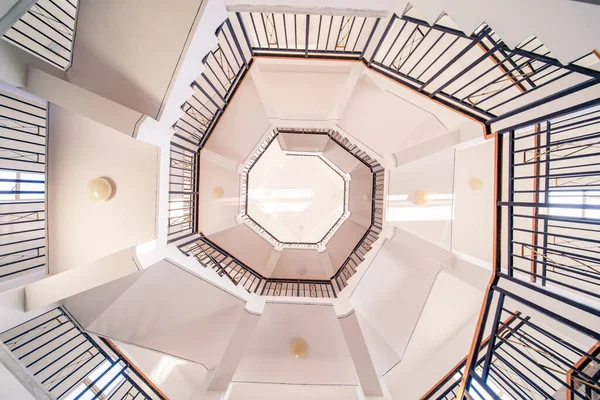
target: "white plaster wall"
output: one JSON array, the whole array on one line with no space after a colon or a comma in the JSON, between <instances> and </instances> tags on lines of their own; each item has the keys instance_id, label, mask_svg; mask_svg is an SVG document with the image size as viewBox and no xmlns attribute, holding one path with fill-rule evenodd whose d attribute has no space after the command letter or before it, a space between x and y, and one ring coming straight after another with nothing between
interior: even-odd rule
<instances>
[{"instance_id":1,"label":"white plaster wall","mask_svg":"<svg viewBox=\"0 0 600 400\"><path fill-rule=\"evenodd\" d=\"M196 0L179 0L167 2L156 0L132 0L124 1L112 0L99 2L91 0L80 0L77 31L74 47L73 63L66 76L70 82L156 119L162 101L165 96L192 25L204 2Z\"/></svg>"},{"instance_id":2,"label":"white plaster wall","mask_svg":"<svg viewBox=\"0 0 600 400\"><path fill-rule=\"evenodd\" d=\"M293 151L297 151L320 152L324 151L329 139L327 135L306 135L283 133L281 133L276 137L282 150Z\"/></svg>"},{"instance_id":3,"label":"white plaster wall","mask_svg":"<svg viewBox=\"0 0 600 400\"><path fill-rule=\"evenodd\" d=\"M269 127L269 122L252 77L249 73L238 88L236 93L209 139L205 148L239 163L243 163L251 151L255 147Z\"/></svg>"},{"instance_id":4,"label":"white plaster wall","mask_svg":"<svg viewBox=\"0 0 600 400\"><path fill-rule=\"evenodd\" d=\"M216 233L209 236L209 239L213 241L220 246L257 272L262 274L265 270L266 265L270 255L273 250L273 246L247 226L242 224Z\"/></svg>"},{"instance_id":5,"label":"white plaster wall","mask_svg":"<svg viewBox=\"0 0 600 400\"><path fill-rule=\"evenodd\" d=\"M327 252L320 253L313 249L284 249L270 277L276 278L295 279L329 279L334 273L331 266Z\"/></svg>"},{"instance_id":6,"label":"white plaster wall","mask_svg":"<svg viewBox=\"0 0 600 400\"><path fill-rule=\"evenodd\" d=\"M364 74L358 81L342 115L339 125L345 130L379 154L385 156L444 133L448 129L436 119L430 112L412 104L409 100L394 93L382 90L369 76L369 74ZM411 135L418 135L416 139Z\"/></svg>"},{"instance_id":7,"label":"white plaster wall","mask_svg":"<svg viewBox=\"0 0 600 400\"><path fill-rule=\"evenodd\" d=\"M3 60L0 63L0 81L13 86L20 87L25 86L27 71L26 66L18 56L18 51L16 47L3 40L0 40L0 60Z\"/></svg>"},{"instance_id":8,"label":"white plaster wall","mask_svg":"<svg viewBox=\"0 0 600 400\"><path fill-rule=\"evenodd\" d=\"M114 253L88 264L66 270L61 273L53 275L28 285L25 287L26 301L26 310L33 310L46 305L61 301L66 298L123 277L138 271L138 267L134 260L134 248L129 248L124 250Z\"/></svg>"},{"instance_id":9,"label":"white plaster wall","mask_svg":"<svg viewBox=\"0 0 600 400\"><path fill-rule=\"evenodd\" d=\"M27 390L12 374L4 365L0 363L0 386L3 397L7 399L30 400L34 400L34 396L30 394Z\"/></svg>"},{"instance_id":10,"label":"white plaster wall","mask_svg":"<svg viewBox=\"0 0 600 400\"><path fill-rule=\"evenodd\" d=\"M109 128L51 104L49 111L49 135L47 153L48 211L49 265L51 274L58 273L79 265L83 265L126 248L155 239L158 166L158 149L153 146L137 141ZM112 179L117 187L113 196L108 202L96 203L88 199L86 186L91 179L104 176Z\"/></svg>"},{"instance_id":11,"label":"white plaster wall","mask_svg":"<svg viewBox=\"0 0 600 400\"><path fill-rule=\"evenodd\" d=\"M391 170L388 189L388 207L386 216L387 222L399 227L446 249L450 250L453 225L452 216L452 195L454 191L454 149L448 149L403 165ZM412 198L417 191L423 191L432 196L445 196L438 199L433 198L426 198L426 204L422 205L415 204Z\"/></svg>"},{"instance_id":12,"label":"white plaster wall","mask_svg":"<svg viewBox=\"0 0 600 400\"><path fill-rule=\"evenodd\" d=\"M356 158L350 154L344 149L336 143L330 140L327 144L323 153L325 157L340 169L346 173L349 173L355 170L360 168L363 164Z\"/></svg>"},{"instance_id":13,"label":"white plaster wall","mask_svg":"<svg viewBox=\"0 0 600 400\"><path fill-rule=\"evenodd\" d=\"M385 376L385 381L394 399L415 399L420 397L463 357L468 353L482 298L483 292L473 288L444 272L440 272L435 281L401 361L392 371Z\"/></svg>"},{"instance_id":14,"label":"white plaster wall","mask_svg":"<svg viewBox=\"0 0 600 400\"><path fill-rule=\"evenodd\" d=\"M283 304L267 303L261 318L245 353L240 362L233 378L233 382L246 382L286 384L357 385L356 373L342 332L332 305ZM302 338L308 345L306 357L298 359L290 357L288 353L289 341L294 338Z\"/></svg>"},{"instance_id":15,"label":"white plaster wall","mask_svg":"<svg viewBox=\"0 0 600 400\"><path fill-rule=\"evenodd\" d=\"M357 390L357 386L319 385L307 385L301 384L297 385L281 384L238 383L234 383L229 396L229 400L279 400L283 399L288 400L354 400L358 400Z\"/></svg>"},{"instance_id":16,"label":"white plaster wall","mask_svg":"<svg viewBox=\"0 0 600 400\"><path fill-rule=\"evenodd\" d=\"M215 369L228 343L229 339L244 308L245 302L190 272L165 260L147 268L142 276L126 290L112 301L103 312L88 328L93 333L151 349L203 365L208 369ZM96 290L88 294L79 295L79 300L89 304L95 302L98 297L108 295L107 291Z\"/></svg>"},{"instance_id":17,"label":"white plaster wall","mask_svg":"<svg viewBox=\"0 0 600 400\"><path fill-rule=\"evenodd\" d=\"M198 398L195 396L200 385L208 372L202 365L187 361L161 353L137 346L116 341L114 342L122 352L166 395L173 399L192 400Z\"/></svg>"},{"instance_id":18,"label":"white plaster wall","mask_svg":"<svg viewBox=\"0 0 600 400\"><path fill-rule=\"evenodd\" d=\"M266 91L279 119L302 120L327 120L336 105L336 101L343 89L349 72L349 67L341 63L322 62L316 67L312 61L295 60L290 63L262 63L260 67Z\"/></svg>"},{"instance_id":19,"label":"white plaster wall","mask_svg":"<svg viewBox=\"0 0 600 400\"><path fill-rule=\"evenodd\" d=\"M384 245L362 278L359 284L349 298L355 310L360 314L364 326L365 320L372 329L371 334L366 336L368 346L374 357L375 367L378 372L382 373L388 370L402 357L426 300L435 276L439 269L435 264L424 260L411 257L402 245L388 240ZM387 346L380 344L378 338L382 340ZM391 354L381 354L391 349Z\"/></svg>"},{"instance_id":20,"label":"white plaster wall","mask_svg":"<svg viewBox=\"0 0 600 400\"><path fill-rule=\"evenodd\" d=\"M452 234L452 250L467 254L490 263L492 259L493 235L494 187L494 140L489 140L479 145L456 150L455 179L454 222ZM468 187L471 178L480 178L483 186L478 190L473 190Z\"/></svg>"},{"instance_id":21,"label":"white plaster wall","mask_svg":"<svg viewBox=\"0 0 600 400\"><path fill-rule=\"evenodd\" d=\"M372 203L373 175L367 167L363 164L360 164L354 171L350 173L351 177L349 191L349 208L352 220L368 228L370 226L372 210Z\"/></svg>"},{"instance_id":22,"label":"white plaster wall","mask_svg":"<svg viewBox=\"0 0 600 400\"><path fill-rule=\"evenodd\" d=\"M349 219L343 222L343 223L327 244L326 247L333 267L336 272L349 255L353 249L367 230L365 227Z\"/></svg>"},{"instance_id":23,"label":"white plaster wall","mask_svg":"<svg viewBox=\"0 0 600 400\"><path fill-rule=\"evenodd\" d=\"M211 160L206 154L206 150L201 153L200 164L199 209L199 228L204 234L209 235L232 227L236 225L235 217L239 211L239 206L240 176L235 169L221 163ZM217 188L223 188L223 196L217 199L212 192Z\"/></svg>"}]
</instances>

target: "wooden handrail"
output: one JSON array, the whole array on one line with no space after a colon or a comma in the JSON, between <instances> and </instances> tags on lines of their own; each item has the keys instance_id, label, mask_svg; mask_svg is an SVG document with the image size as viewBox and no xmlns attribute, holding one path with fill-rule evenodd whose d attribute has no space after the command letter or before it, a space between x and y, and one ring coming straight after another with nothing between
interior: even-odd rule
<instances>
[{"instance_id":1,"label":"wooden handrail","mask_svg":"<svg viewBox=\"0 0 600 400\"><path fill-rule=\"evenodd\" d=\"M124 360L133 371L142 378L145 382L150 388L161 396L162 396L164 400L169 400L169 397L163 392L150 380L146 374L145 374L125 355L123 353L110 339L103 337L101 338L110 349Z\"/></svg>"}]
</instances>

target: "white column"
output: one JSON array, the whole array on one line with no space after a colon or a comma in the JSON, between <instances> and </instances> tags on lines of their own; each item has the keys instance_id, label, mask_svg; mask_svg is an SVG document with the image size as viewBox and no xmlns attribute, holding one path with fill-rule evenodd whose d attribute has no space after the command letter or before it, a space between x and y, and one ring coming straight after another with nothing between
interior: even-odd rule
<instances>
[{"instance_id":1,"label":"white column","mask_svg":"<svg viewBox=\"0 0 600 400\"><path fill-rule=\"evenodd\" d=\"M246 305L226 348L208 386L208 391L214 391L223 392L227 391L239 363L245 352L247 346L251 339L260 319L264 305L264 300L259 296L253 296Z\"/></svg>"},{"instance_id":2,"label":"white column","mask_svg":"<svg viewBox=\"0 0 600 400\"><path fill-rule=\"evenodd\" d=\"M344 302L345 304L336 305L336 313L350 353L358 378L363 393L366 398L379 398L383 397L383 391L377 374L356 315L355 311L350 307L349 302Z\"/></svg>"}]
</instances>

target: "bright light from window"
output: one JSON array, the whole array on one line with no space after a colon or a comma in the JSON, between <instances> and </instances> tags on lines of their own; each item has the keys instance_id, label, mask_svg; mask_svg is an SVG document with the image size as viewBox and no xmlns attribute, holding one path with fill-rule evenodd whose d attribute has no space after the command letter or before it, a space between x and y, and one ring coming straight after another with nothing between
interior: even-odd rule
<instances>
[{"instance_id":1,"label":"bright light from window","mask_svg":"<svg viewBox=\"0 0 600 400\"><path fill-rule=\"evenodd\" d=\"M89 375L85 378L83 382L72 391L64 400L73 400L83 393L79 399L82 400L92 400L96 395L96 399L102 397L95 394L102 390L101 395L108 396L125 378L122 376L116 376L122 373L124 367L119 364L114 364L111 369L111 364L109 361L105 361ZM88 386L102 375L106 371L107 371L93 386L86 390Z\"/></svg>"},{"instance_id":2,"label":"bright light from window","mask_svg":"<svg viewBox=\"0 0 600 400\"><path fill-rule=\"evenodd\" d=\"M301 212L305 210L309 207L311 203L309 202L282 203L276 202L266 202L264 203L259 203L259 207L261 211L267 214L282 213Z\"/></svg>"}]
</instances>

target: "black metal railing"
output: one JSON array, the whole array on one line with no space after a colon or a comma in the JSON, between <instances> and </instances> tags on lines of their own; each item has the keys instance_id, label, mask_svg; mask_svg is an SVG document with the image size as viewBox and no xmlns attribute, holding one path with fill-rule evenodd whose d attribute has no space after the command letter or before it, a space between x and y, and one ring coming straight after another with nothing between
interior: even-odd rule
<instances>
[{"instance_id":1,"label":"black metal railing","mask_svg":"<svg viewBox=\"0 0 600 400\"><path fill-rule=\"evenodd\" d=\"M199 78L194 81L191 85L195 93L181 106L184 114L173 126L176 136L194 146L203 147L249 68L252 62L251 51L244 39L239 39L234 30L235 21L228 19L217 29L215 34L218 40L217 46L204 57L203 62L206 68Z\"/></svg>"},{"instance_id":2,"label":"black metal railing","mask_svg":"<svg viewBox=\"0 0 600 400\"><path fill-rule=\"evenodd\" d=\"M186 142L174 137L171 143L170 157L169 188L168 229L168 243L191 236L197 231L198 186L199 170L199 155L198 150Z\"/></svg>"},{"instance_id":3,"label":"black metal railing","mask_svg":"<svg viewBox=\"0 0 600 400\"><path fill-rule=\"evenodd\" d=\"M195 257L203 266L212 268L221 276L226 276L236 285L240 284L249 292L256 292L264 279L262 276L244 263L213 242L201 233L194 241L186 244L180 248L186 255Z\"/></svg>"},{"instance_id":4,"label":"black metal railing","mask_svg":"<svg viewBox=\"0 0 600 400\"><path fill-rule=\"evenodd\" d=\"M143 375L138 373L136 368L107 342L100 338L91 335L80 329L76 322L61 308L56 308L0 334L0 339L14 355L29 371L43 388L49 392L56 399L131 399L166 400Z\"/></svg>"},{"instance_id":5,"label":"black metal railing","mask_svg":"<svg viewBox=\"0 0 600 400\"><path fill-rule=\"evenodd\" d=\"M452 400L456 399L467 361L467 357L465 357L453 368L434 386L425 394L419 400ZM504 321L500 334L507 340L522 328L525 322L530 318L526 316L522 319L517 318L522 314L516 311ZM476 369L480 369L484 361L487 348L490 339L488 336L481 344L478 354L477 366ZM494 345L497 351L503 344L502 340Z\"/></svg>"},{"instance_id":6,"label":"black metal railing","mask_svg":"<svg viewBox=\"0 0 600 400\"><path fill-rule=\"evenodd\" d=\"M599 276L597 250L600 237L596 228L600 221L594 196L599 174L595 160L598 156L597 142L600 112L600 98L558 112L536 118L500 131L496 138L496 197L494 274L484 301L481 317L472 348L478 348L483 336L489 334L491 346L503 341L502 351L488 349L484 363L477 368L474 354L469 355L468 370L460 390L467 391L475 398L500 398L500 391L518 399L563 398L591 399L600 394L600 372L594 367L599 361L597 350L587 351L600 341L600 310L597 306ZM503 317L511 314L506 305L518 309L530 317L524 324L524 328L509 341L501 333Z\"/></svg>"},{"instance_id":7,"label":"black metal railing","mask_svg":"<svg viewBox=\"0 0 600 400\"><path fill-rule=\"evenodd\" d=\"M381 18L365 16L333 15L321 15L263 12L239 12L235 14L243 27L255 55L273 55L280 56L285 55L307 57L335 57L355 59L360 59L371 41Z\"/></svg>"},{"instance_id":8,"label":"black metal railing","mask_svg":"<svg viewBox=\"0 0 600 400\"><path fill-rule=\"evenodd\" d=\"M506 193L501 204L507 215L508 245L507 252L502 258L503 274L536 283L543 287L554 286L600 301L600 170L600 101L594 101L587 107L502 132L505 144L508 148L508 159L504 163L508 172Z\"/></svg>"},{"instance_id":9,"label":"black metal railing","mask_svg":"<svg viewBox=\"0 0 600 400\"><path fill-rule=\"evenodd\" d=\"M487 324L487 328L480 328L477 334L479 339L488 332L491 337L482 362L478 357L478 363L470 366L466 380L466 389L474 399L500 399L503 393L514 399L539 399L562 398L569 392L575 399L592 399L591 393L600 394L598 383L600 376L596 368L589 368L589 364L595 364L600 362L597 352L588 350L600 340L600 333L582 323L574 316L577 311L583 311L593 317L600 317L599 311L572 304L573 310L564 316L547 307L527 299L503 287L506 283L501 279L499 283L492 286L482 327ZM518 330L507 326L501 319L507 315L516 317L523 324ZM521 315L517 315L505 307L507 302L518 305L523 311ZM574 342L573 337L584 337ZM506 332L510 332L511 336L507 337ZM553 302L557 299L549 299Z\"/></svg>"},{"instance_id":10,"label":"black metal railing","mask_svg":"<svg viewBox=\"0 0 600 400\"><path fill-rule=\"evenodd\" d=\"M73 45L75 34L78 5L78 0L38 0L1 38L19 47L58 68L65 70L71 65Z\"/></svg>"},{"instance_id":11,"label":"black metal railing","mask_svg":"<svg viewBox=\"0 0 600 400\"><path fill-rule=\"evenodd\" d=\"M264 277L240 260L200 233L188 241L179 246L180 250L189 256L194 256L203 266L212 268L221 276L225 276L236 285L241 285L249 292L269 296L313 297L318 298L336 298L336 293L330 280L293 280L269 278Z\"/></svg>"},{"instance_id":12,"label":"black metal railing","mask_svg":"<svg viewBox=\"0 0 600 400\"><path fill-rule=\"evenodd\" d=\"M349 189L349 181L343 172L333 163L321 154L314 153L290 154L294 156L311 157L317 157L336 173L344 182L344 188L343 209L341 215L326 233L318 240L312 242L292 241L281 241L271 233L248 213L249 188L250 176L251 171L264 153L278 136L280 133L287 134L293 134L332 135L333 131L326 129L308 129L276 128L269 135L248 160L245 165L241 173L240 183L240 216L246 225L250 227L270 243L275 246L280 246L284 248L307 249L317 249L325 245L348 217Z\"/></svg>"},{"instance_id":13,"label":"black metal railing","mask_svg":"<svg viewBox=\"0 0 600 400\"><path fill-rule=\"evenodd\" d=\"M401 83L443 103L456 110L467 114L489 127L494 123L584 90L600 83L600 72L585 68L598 60L595 54L591 53L565 66L552 57L550 52L537 37L530 37L513 49L509 48L490 27L484 24L469 36L445 24L446 16L442 17L436 24L432 25L408 15L399 16L395 15L388 22L386 29L376 45L373 55L365 61L368 66Z\"/></svg>"},{"instance_id":14,"label":"black metal railing","mask_svg":"<svg viewBox=\"0 0 600 400\"><path fill-rule=\"evenodd\" d=\"M13 278L24 273L46 269L46 167L45 163L47 110L46 104L38 103L10 94L0 92L0 270L0 280Z\"/></svg>"},{"instance_id":15,"label":"black metal railing","mask_svg":"<svg viewBox=\"0 0 600 400\"><path fill-rule=\"evenodd\" d=\"M378 238L383 228L384 175L385 169L374 159L354 144L337 132L332 131L330 137L334 142L354 156L355 158L368 167L372 174L372 186L371 224L365 233L341 266L331 279L339 291L348 285L348 280L354 275L359 264L364 260L365 256L370 250Z\"/></svg>"}]
</instances>

